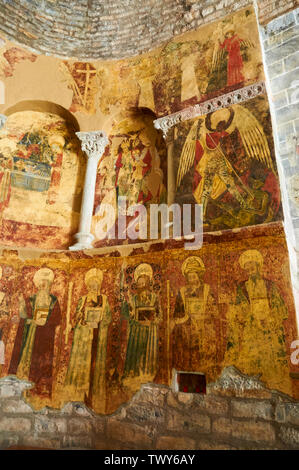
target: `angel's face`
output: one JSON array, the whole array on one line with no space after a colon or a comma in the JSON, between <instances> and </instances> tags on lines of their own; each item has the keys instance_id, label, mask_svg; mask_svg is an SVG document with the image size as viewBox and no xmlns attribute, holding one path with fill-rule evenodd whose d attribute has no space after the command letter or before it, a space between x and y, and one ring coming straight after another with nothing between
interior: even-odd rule
<instances>
[{"instance_id":1,"label":"angel's face","mask_svg":"<svg viewBox=\"0 0 299 470\"><path fill-rule=\"evenodd\" d=\"M263 181L259 179L257 179L251 178L250 181L250 185L253 189L257 189L261 188L264 184L264 181Z\"/></svg>"}]
</instances>

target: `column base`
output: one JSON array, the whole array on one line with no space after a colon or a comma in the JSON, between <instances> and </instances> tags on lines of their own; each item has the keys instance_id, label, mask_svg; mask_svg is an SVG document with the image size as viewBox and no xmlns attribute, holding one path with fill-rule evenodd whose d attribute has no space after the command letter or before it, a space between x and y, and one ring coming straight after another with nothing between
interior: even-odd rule
<instances>
[{"instance_id":1,"label":"column base","mask_svg":"<svg viewBox=\"0 0 299 470\"><path fill-rule=\"evenodd\" d=\"M74 237L78 240L77 243L69 247L70 252L71 251L77 251L89 249L93 249L94 248L91 242L94 240L94 236L90 233L78 232Z\"/></svg>"}]
</instances>

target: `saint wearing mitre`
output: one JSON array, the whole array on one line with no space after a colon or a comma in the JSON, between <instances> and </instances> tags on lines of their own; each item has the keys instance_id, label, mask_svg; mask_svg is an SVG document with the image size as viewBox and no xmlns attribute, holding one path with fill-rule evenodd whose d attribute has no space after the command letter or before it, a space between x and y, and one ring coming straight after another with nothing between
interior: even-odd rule
<instances>
[{"instance_id":1,"label":"saint wearing mitre","mask_svg":"<svg viewBox=\"0 0 299 470\"><path fill-rule=\"evenodd\" d=\"M122 312L129 320L129 325L126 356L124 371L124 376L134 377L135 376L147 376L153 379L157 371L158 347L158 326L162 319L162 314L159 297L152 289L153 271L151 265L146 263L141 263L136 268L134 272L134 280L136 284L137 293L130 297L130 302L125 301L122 307Z\"/></svg>"},{"instance_id":2,"label":"saint wearing mitre","mask_svg":"<svg viewBox=\"0 0 299 470\"><path fill-rule=\"evenodd\" d=\"M196 256L191 256L184 261L182 265L182 270L185 280L185 285L181 287L177 295L174 313L171 325L173 332L172 340L173 360L173 367L179 370L205 372L209 371L216 365L216 333L217 307L209 284L204 282L205 267L201 258Z\"/></svg>"},{"instance_id":3,"label":"saint wearing mitre","mask_svg":"<svg viewBox=\"0 0 299 470\"><path fill-rule=\"evenodd\" d=\"M109 304L107 296L102 293L101 288L103 277L103 271L96 268L91 268L85 275L85 285L87 289L87 294L82 296L79 300L77 306L76 313L73 323L74 332L71 353L68 367L65 379L65 384L66 390L71 400L78 401L84 401L92 407L97 412L105 412L105 377L106 361L107 339L108 328L112 318Z\"/></svg>"},{"instance_id":4,"label":"saint wearing mitre","mask_svg":"<svg viewBox=\"0 0 299 470\"><path fill-rule=\"evenodd\" d=\"M291 388L285 340L284 322L288 317L287 307L275 283L263 276L263 266L264 260L262 255L257 249L243 251L239 259L240 266L247 274L246 280L238 284L235 302L231 305L227 315L228 327L227 349L225 355L224 362L226 366L234 365L243 372L249 375L261 374L261 380L266 382L267 386L274 388L278 388L286 393L291 393Z\"/></svg>"},{"instance_id":5,"label":"saint wearing mitre","mask_svg":"<svg viewBox=\"0 0 299 470\"><path fill-rule=\"evenodd\" d=\"M21 296L19 302L19 310L20 320L16 337L10 365L9 374L16 374L18 378L28 380L34 382L35 386L33 392L39 395L51 398L52 390L54 355L54 346L56 333L61 321L61 313L59 303L57 297L50 293L51 287L54 280L54 272L48 268L41 268L34 275L33 282L38 291L33 296L24 298Z\"/></svg>"}]
</instances>

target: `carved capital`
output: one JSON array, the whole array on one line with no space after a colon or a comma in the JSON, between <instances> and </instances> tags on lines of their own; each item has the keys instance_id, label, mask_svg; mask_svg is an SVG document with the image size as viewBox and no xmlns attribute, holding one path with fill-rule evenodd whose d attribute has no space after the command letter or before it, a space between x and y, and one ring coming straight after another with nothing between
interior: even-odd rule
<instances>
[{"instance_id":1,"label":"carved capital","mask_svg":"<svg viewBox=\"0 0 299 470\"><path fill-rule=\"evenodd\" d=\"M181 122L181 113L174 113L174 114L163 117L154 121L154 127L157 129L162 131L164 139L166 139L168 135L168 131L174 126L180 122Z\"/></svg>"},{"instance_id":2,"label":"carved capital","mask_svg":"<svg viewBox=\"0 0 299 470\"><path fill-rule=\"evenodd\" d=\"M154 125L156 129L162 130L164 138L166 139L169 129L181 122L197 118L224 108L227 108L235 104L238 104L244 102L266 93L266 87L264 82L259 82L231 92L184 109L175 113L160 118L154 121Z\"/></svg>"},{"instance_id":3,"label":"carved capital","mask_svg":"<svg viewBox=\"0 0 299 470\"><path fill-rule=\"evenodd\" d=\"M81 140L81 145L82 149L86 154L89 159L93 159L98 160L103 155L105 148L109 142L106 134L102 131L92 131L90 132L76 132L77 137Z\"/></svg>"}]
</instances>

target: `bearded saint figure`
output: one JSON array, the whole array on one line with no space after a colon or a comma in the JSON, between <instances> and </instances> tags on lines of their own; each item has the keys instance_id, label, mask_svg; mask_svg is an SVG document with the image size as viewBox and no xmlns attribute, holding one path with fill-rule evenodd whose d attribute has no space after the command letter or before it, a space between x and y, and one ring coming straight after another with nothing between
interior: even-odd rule
<instances>
[{"instance_id":1,"label":"bearded saint figure","mask_svg":"<svg viewBox=\"0 0 299 470\"><path fill-rule=\"evenodd\" d=\"M274 282L264 277L262 272L264 260L262 254L257 250L247 250L241 254L239 261L240 267L247 273L247 280L238 284L235 302L230 307L227 318L228 326L227 348L224 359L225 366L234 365L243 372L249 375L261 374L261 379L271 388L275 388L286 393L290 393L291 389L284 331L284 322L288 317L288 310L279 290Z\"/></svg>"},{"instance_id":2,"label":"bearded saint figure","mask_svg":"<svg viewBox=\"0 0 299 470\"><path fill-rule=\"evenodd\" d=\"M38 291L33 296L24 298L21 296L19 302L19 310L20 320L16 337L10 365L9 374L15 374L18 378L35 382L34 393L52 398L54 353L55 340L61 320L61 313L59 303L57 297L50 293L51 287L54 280L54 272L50 269L46 268L42 268L34 274L33 282Z\"/></svg>"},{"instance_id":3,"label":"bearded saint figure","mask_svg":"<svg viewBox=\"0 0 299 470\"><path fill-rule=\"evenodd\" d=\"M173 367L179 370L183 370L203 372L209 375L215 367L217 359L217 343L216 339L217 321L217 306L209 284L204 282L205 267L202 259L196 256L191 256L185 260L182 266L182 270L185 280L185 284L179 291L176 298L175 308L171 326L173 330L172 339L172 343Z\"/></svg>"},{"instance_id":4,"label":"bearded saint figure","mask_svg":"<svg viewBox=\"0 0 299 470\"><path fill-rule=\"evenodd\" d=\"M103 277L103 273L100 269L92 268L85 274L85 285L87 289L87 294L82 296L79 300L77 306L76 313L73 323L74 333L70 358L64 384L67 392L72 400L84 401L92 407L96 412L105 412L105 406L106 397L105 388L105 377L108 327L111 322L111 312L107 296L101 292L101 288Z\"/></svg>"},{"instance_id":5,"label":"bearded saint figure","mask_svg":"<svg viewBox=\"0 0 299 470\"><path fill-rule=\"evenodd\" d=\"M126 356L124 370L124 377L146 376L153 379L157 371L158 347L158 328L159 324L162 320L162 313L158 295L152 290L151 283L153 276L152 266L146 263L142 263L136 267L134 274L134 278L137 288L137 293L130 297L129 302L125 301L122 307L122 313L129 319L129 325Z\"/></svg>"}]
</instances>

